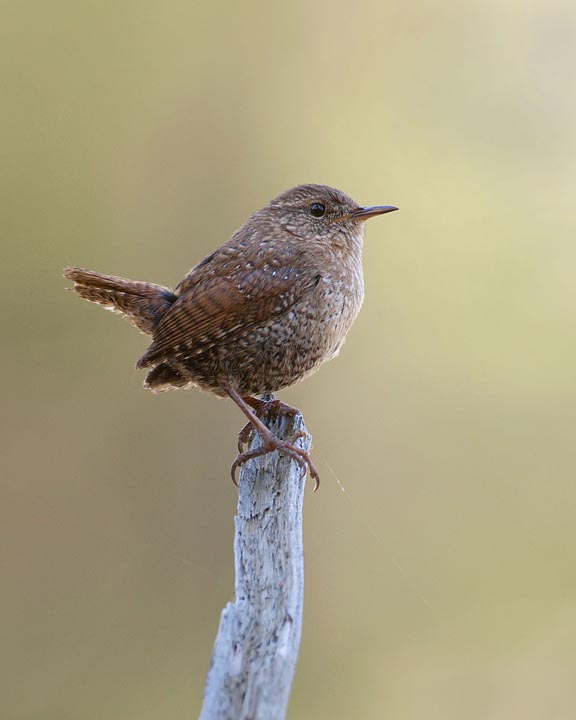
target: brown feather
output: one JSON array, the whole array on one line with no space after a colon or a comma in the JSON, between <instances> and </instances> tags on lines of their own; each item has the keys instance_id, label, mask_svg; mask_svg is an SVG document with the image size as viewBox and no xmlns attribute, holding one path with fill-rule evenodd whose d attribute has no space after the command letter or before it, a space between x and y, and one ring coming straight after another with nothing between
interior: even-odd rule
<instances>
[{"instance_id":1,"label":"brown feather","mask_svg":"<svg viewBox=\"0 0 576 720\"><path fill-rule=\"evenodd\" d=\"M200 354L217 344L232 344L252 327L286 312L318 284L318 274L310 266L305 270L298 265L302 254L300 247L286 245L279 254L277 247L269 249L264 242L257 268L243 256L242 248L234 236L231 241L193 269L175 290L179 297L160 322L153 336L153 343L145 354L137 363L137 367L149 367L159 359Z\"/></svg>"},{"instance_id":2,"label":"brown feather","mask_svg":"<svg viewBox=\"0 0 576 720\"><path fill-rule=\"evenodd\" d=\"M66 278L74 281L74 285L71 289L84 299L103 306L126 317L131 323L147 334L152 334L160 320L176 299L176 295L167 288L151 283L135 281L119 277L107 275L74 267L66 267L63 272Z\"/></svg>"}]
</instances>

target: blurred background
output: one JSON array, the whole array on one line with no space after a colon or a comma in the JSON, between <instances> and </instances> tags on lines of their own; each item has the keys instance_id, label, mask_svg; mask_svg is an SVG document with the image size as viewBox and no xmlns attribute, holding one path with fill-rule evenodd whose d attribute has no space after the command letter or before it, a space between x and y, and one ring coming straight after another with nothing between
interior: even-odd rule
<instances>
[{"instance_id":1,"label":"blurred background","mask_svg":"<svg viewBox=\"0 0 576 720\"><path fill-rule=\"evenodd\" d=\"M305 506L306 596L303 639L290 708L290 718L441 719L572 719L576 714L576 384L575 189L576 181L576 7L564 0L442 2L290 2L60 2L3 3L0 42L2 85L1 182L3 423L1 437L1 717L10 720L182 719L196 717L221 610L233 592L232 542L236 492L228 477L242 416L234 405L195 391L154 396L142 389L143 374L132 368L148 341L126 322L65 292L61 269L69 264L174 286L189 269L273 196L302 181L334 184L365 204L397 204L402 211L373 221L366 227L366 303L339 358L281 398L303 409L323 484Z\"/></svg>"}]
</instances>

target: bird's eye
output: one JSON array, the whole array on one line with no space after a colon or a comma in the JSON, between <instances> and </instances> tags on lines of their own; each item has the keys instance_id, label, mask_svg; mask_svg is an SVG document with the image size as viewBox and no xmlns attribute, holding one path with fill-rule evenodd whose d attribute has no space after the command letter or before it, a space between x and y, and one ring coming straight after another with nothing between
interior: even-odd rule
<instances>
[{"instance_id":1,"label":"bird's eye","mask_svg":"<svg viewBox=\"0 0 576 720\"><path fill-rule=\"evenodd\" d=\"M310 205L310 214L317 218L324 216L326 210L325 206L321 203L314 203Z\"/></svg>"}]
</instances>

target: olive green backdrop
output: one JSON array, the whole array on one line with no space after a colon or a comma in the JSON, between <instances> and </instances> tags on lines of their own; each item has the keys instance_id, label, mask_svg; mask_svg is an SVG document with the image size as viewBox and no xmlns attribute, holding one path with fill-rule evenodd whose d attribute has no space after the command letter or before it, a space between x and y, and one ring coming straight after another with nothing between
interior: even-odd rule
<instances>
[{"instance_id":1,"label":"olive green backdrop","mask_svg":"<svg viewBox=\"0 0 576 720\"><path fill-rule=\"evenodd\" d=\"M281 398L301 408L314 437L314 456L324 481L318 495L306 497L306 603L303 640L289 717L300 719L567 720L576 716L576 325L576 104L574 91L576 8L563 0L443 2L159 2L60 2L2 2L0 147L2 370L0 716L9 720L181 720L196 717L220 612L233 590L232 536L236 494L228 475L242 418L235 405L194 391L155 396L142 390L143 375L131 367L148 343L127 323L64 292L61 269L66 263L171 285L271 197L299 182L332 183L365 204L397 204L401 212L369 222L365 255L367 302L339 358Z\"/></svg>"}]
</instances>

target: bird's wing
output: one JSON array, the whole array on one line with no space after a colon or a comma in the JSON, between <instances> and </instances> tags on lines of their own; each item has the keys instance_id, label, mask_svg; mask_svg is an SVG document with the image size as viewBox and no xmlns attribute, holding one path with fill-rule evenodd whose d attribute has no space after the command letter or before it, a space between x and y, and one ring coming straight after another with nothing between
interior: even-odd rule
<instances>
[{"instance_id":1,"label":"bird's wing","mask_svg":"<svg viewBox=\"0 0 576 720\"><path fill-rule=\"evenodd\" d=\"M219 343L229 345L240 339L245 332L276 315L282 315L317 286L321 276L312 269L303 269L301 261L301 250L295 247L284 247L281 253L265 245L260 248L260 256L253 261L247 260L241 249L224 246L196 266L180 284L176 290L178 298L160 322L153 336L153 343L138 363L138 367L147 367L168 356L199 354Z\"/></svg>"}]
</instances>

